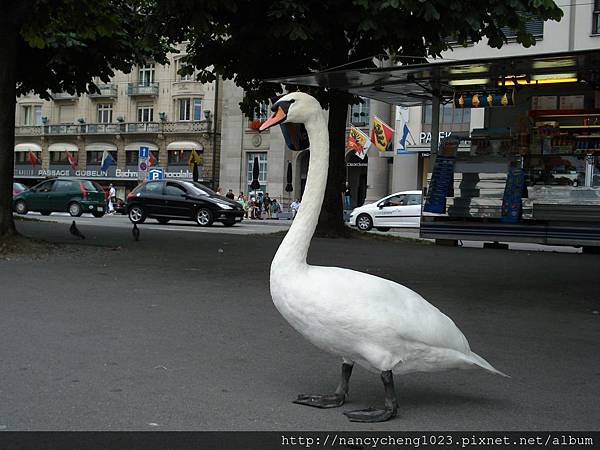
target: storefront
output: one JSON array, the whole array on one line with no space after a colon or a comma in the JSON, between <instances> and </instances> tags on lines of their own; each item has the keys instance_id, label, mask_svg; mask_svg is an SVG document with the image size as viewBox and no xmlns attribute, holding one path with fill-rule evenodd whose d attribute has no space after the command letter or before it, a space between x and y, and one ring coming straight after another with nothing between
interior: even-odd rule
<instances>
[{"instance_id":1,"label":"storefront","mask_svg":"<svg viewBox=\"0 0 600 450\"><path fill-rule=\"evenodd\" d=\"M582 246L591 250L600 246L600 50L585 51L394 67L381 69L335 71L277 80L283 83L329 87L392 104L410 106L431 102L431 160L421 221L421 237L456 240L515 241ZM484 109L484 128L475 130L460 139L450 136L440 141L439 105L451 103L458 109Z\"/></svg>"}]
</instances>

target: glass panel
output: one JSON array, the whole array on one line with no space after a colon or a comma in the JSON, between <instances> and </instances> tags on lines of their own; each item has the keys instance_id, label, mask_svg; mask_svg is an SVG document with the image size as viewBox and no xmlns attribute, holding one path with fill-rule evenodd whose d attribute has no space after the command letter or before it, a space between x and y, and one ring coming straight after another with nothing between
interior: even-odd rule
<instances>
[{"instance_id":1,"label":"glass panel","mask_svg":"<svg viewBox=\"0 0 600 450\"><path fill-rule=\"evenodd\" d=\"M442 124L452 124L453 122L453 112L454 108L452 104L444 104L443 106L441 105L442 109L441 113L440 122Z\"/></svg>"},{"instance_id":2,"label":"glass panel","mask_svg":"<svg viewBox=\"0 0 600 450\"><path fill-rule=\"evenodd\" d=\"M35 106L34 109L35 110L34 115L35 115L34 120L34 124L38 126L39 126L43 125L42 118L42 107L40 106Z\"/></svg>"},{"instance_id":3,"label":"glass panel","mask_svg":"<svg viewBox=\"0 0 600 450\"><path fill-rule=\"evenodd\" d=\"M385 206L399 206L406 205L406 196L404 195L399 195L390 198L385 201Z\"/></svg>"},{"instance_id":4,"label":"glass panel","mask_svg":"<svg viewBox=\"0 0 600 450\"><path fill-rule=\"evenodd\" d=\"M193 120L196 121L202 120L201 109L201 99L199 98L194 98L193 101Z\"/></svg>"},{"instance_id":5,"label":"glass panel","mask_svg":"<svg viewBox=\"0 0 600 450\"><path fill-rule=\"evenodd\" d=\"M168 183L166 187L165 194L168 195L176 196L180 196L186 193L185 189L175 183Z\"/></svg>"},{"instance_id":6,"label":"glass panel","mask_svg":"<svg viewBox=\"0 0 600 450\"><path fill-rule=\"evenodd\" d=\"M190 120L190 99L180 99L179 102L179 120L181 121L185 121Z\"/></svg>"},{"instance_id":7,"label":"glass panel","mask_svg":"<svg viewBox=\"0 0 600 450\"><path fill-rule=\"evenodd\" d=\"M145 190L146 192L155 193L162 193L163 182L148 182L145 186Z\"/></svg>"},{"instance_id":8,"label":"glass panel","mask_svg":"<svg viewBox=\"0 0 600 450\"><path fill-rule=\"evenodd\" d=\"M427 124L431 124L432 122L432 105L430 104L425 104L424 107L424 123Z\"/></svg>"},{"instance_id":9,"label":"glass panel","mask_svg":"<svg viewBox=\"0 0 600 450\"><path fill-rule=\"evenodd\" d=\"M593 157L593 165L592 180L591 185L594 187L600 187L600 156L597 156Z\"/></svg>"},{"instance_id":10,"label":"glass panel","mask_svg":"<svg viewBox=\"0 0 600 450\"><path fill-rule=\"evenodd\" d=\"M67 192L72 190L73 188L72 183L71 181L61 180L57 180L54 185L53 188L53 192Z\"/></svg>"},{"instance_id":11,"label":"glass panel","mask_svg":"<svg viewBox=\"0 0 600 450\"><path fill-rule=\"evenodd\" d=\"M191 150L170 150L168 153L168 165L187 165L191 154Z\"/></svg>"}]
</instances>

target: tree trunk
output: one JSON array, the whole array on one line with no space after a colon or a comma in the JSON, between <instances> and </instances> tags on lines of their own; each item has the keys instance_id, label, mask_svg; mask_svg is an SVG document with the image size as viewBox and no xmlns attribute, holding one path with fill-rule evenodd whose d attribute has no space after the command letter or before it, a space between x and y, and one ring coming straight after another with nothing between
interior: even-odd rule
<instances>
[{"instance_id":1,"label":"tree trunk","mask_svg":"<svg viewBox=\"0 0 600 450\"><path fill-rule=\"evenodd\" d=\"M345 135L348 105L347 96L342 93L331 93L329 108L329 122L328 126L330 150L329 157L329 169L324 201L316 231L316 236L327 237L343 237L348 234L343 219L343 212L342 195L345 184Z\"/></svg>"},{"instance_id":2,"label":"tree trunk","mask_svg":"<svg viewBox=\"0 0 600 450\"><path fill-rule=\"evenodd\" d=\"M15 121L16 89L16 52L18 31L14 19L12 8L8 7L8 11L3 11L3 16L0 20L0 239L16 233L12 212L12 186L14 174L14 143Z\"/></svg>"}]
</instances>

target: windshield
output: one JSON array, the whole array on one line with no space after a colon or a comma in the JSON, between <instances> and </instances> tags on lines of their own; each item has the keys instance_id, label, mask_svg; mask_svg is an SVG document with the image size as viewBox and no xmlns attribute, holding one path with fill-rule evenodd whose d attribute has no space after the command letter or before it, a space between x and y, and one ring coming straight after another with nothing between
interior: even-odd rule
<instances>
[{"instance_id":1,"label":"windshield","mask_svg":"<svg viewBox=\"0 0 600 450\"><path fill-rule=\"evenodd\" d=\"M200 195L217 195L215 192L203 185L197 182L196 182L185 181L181 183L184 184L193 194Z\"/></svg>"}]
</instances>

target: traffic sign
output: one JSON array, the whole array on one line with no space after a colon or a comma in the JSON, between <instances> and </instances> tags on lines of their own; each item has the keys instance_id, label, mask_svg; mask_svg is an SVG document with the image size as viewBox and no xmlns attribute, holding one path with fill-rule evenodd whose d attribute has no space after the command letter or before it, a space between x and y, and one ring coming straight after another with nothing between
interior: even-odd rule
<instances>
[{"instance_id":1,"label":"traffic sign","mask_svg":"<svg viewBox=\"0 0 600 450\"><path fill-rule=\"evenodd\" d=\"M164 179L164 170L161 168L153 168L148 171L148 178L146 178L150 181L160 180Z\"/></svg>"},{"instance_id":2,"label":"traffic sign","mask_svg":"<svg viewBox=\"0 0 600 450\"><path fill-rule=\"evenodd\" d=\"M140 146L139 151L139 158L148 158L149 154L149 148L145 146Z\"/></svg>"}]
</instances>

